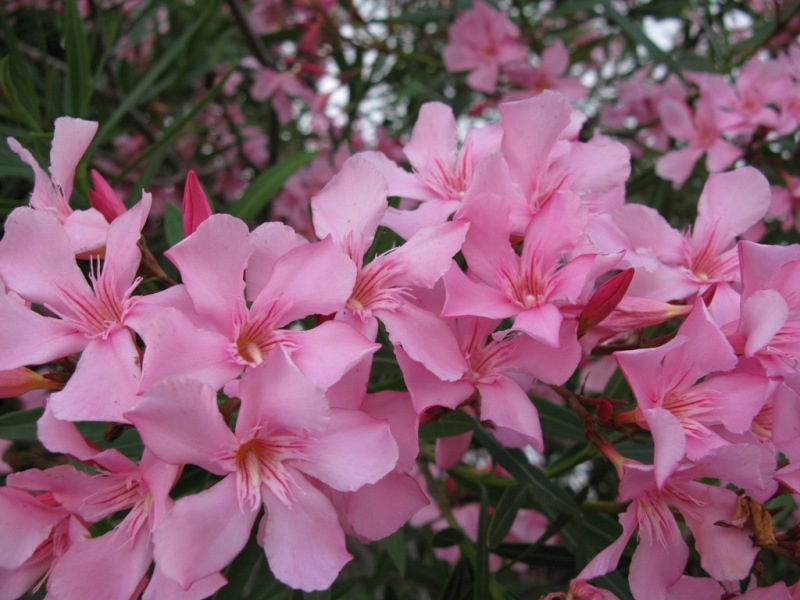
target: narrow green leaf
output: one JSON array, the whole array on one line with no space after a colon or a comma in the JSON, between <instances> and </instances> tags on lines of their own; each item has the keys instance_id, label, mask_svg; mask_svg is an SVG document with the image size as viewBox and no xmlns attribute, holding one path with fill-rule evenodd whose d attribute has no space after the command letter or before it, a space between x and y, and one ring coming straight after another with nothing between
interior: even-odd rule
<instances>
[{"instance_id":1,"label":"narrow green leaf","mask_svg":"<svg viewBox=\"0 0 800 600\"><path fill-rule=\"evenodd\" d=\"M440 594L437 600L465 600L470 596L472 588L472 575L466 561L462 559L457 563Z\"/></svg>"},{"instance_id":2,"label":"narrow green leaf","mask_svg":"<svg viewBox=\"0 0 800 600\"><path fill-rule=\"evenodd\" d=\"M388 554L401 576L405 576L407 559L406 552L406 542L404 529L400 528L397 532L385 538L383 542Z\"/></svg>"},{"instance_id":3,"label":"narrow green leaf","mask_svg":"<svg viewBox=\"0 0 800 600\"><path fill-rule=\"evenodd\" d=\"M184 239L181 211L172 203L165 204L164 221L164 231L167 244L171 247Z\"/></svg>"},{"instance_id":4,"label":"narrow green leaf","mask_svg":"<svg viewBox=\"0 0 800 600\"><path fill-rule=\"evenodd\" d=\"M43 131L37 118L31 111L36 105L34 104L28 104L22 99L23 94L18 87L22 79L18 78L14 72L13 63L8 56L0 60L0 89L8 104L14 119L37 132Z\"/></svg>"},{"instance_id":5,"label":"narrow green leaf","mask_svg":"<svg viewBox=\"0 0 800 600\"><path fill-rule=\"evenodd\" d=\"M434 547L441 548L450 547L458 544L465 539L463 532L454 528L447 528L436 532L433 537L432 543Z\"/></svg>"},{"instance_id":6,"label":"narrow green leaf","mask_svg":"<svg viewBox=\"0 0 800 600\"><path fill-rule=\"evenodd\" d=\"M8 56L3 58L3 63L7 62L5 75L0 76L0 88L8 101L13 114L18 121L25 124L26 135L29 129L40 133L47 127L43 121L40 111L40 95L36 90L32 82L29 67L29 62L22 53L13 27L9 25L7 17L4 11L0 11L0 19L5 37L4 46L8 52Z\"/></svg>"},{"instance_id":7,"label":"narrow green leaf","mask_svg":"<svg viewBox=\"0 0 800 600\"><path fill-rule=\"evenodd\" d=\"M129 92L111 116L103 122L86 155L91 154L93 149L107 140L113 134L117 124L131 108L137 105L144 96L150 93L159 78L178 59L184 56L185 49L196 32L212 12L208 11L202 15L181 35L171 45L140 79L138 84Z\"/></svg>"},{"instance_id":8,"label":"narrow green leaf","mask_svg":"<svg viewBox=\"0 0 800 600\"><path fill-rule=\"evenodd\" d=\"M67 64L67 73L65 89L65 105L67 113L76 117L83 117L86 113L92 89L91 80L91 61L87 33L78 9L76 0L67 0L65 7L65 45Z\"/></svg>"},{"instance_id":9,"label":"narrow green leaf","mask_svg":"<svg viewBox=\"0 0 800 600\"><path fill-rule=\"evenodd\" d=\"M580 509L571 496L561 487L547 478L540 469L532 465L520 450L504 448L490 433L481 428L475 428L474 433L475 439L492 455L493 459L503 467L520 483L529 485L536 501L542 504L545 509L549 509L552 517L554 512L565 513L574 516L580 515Z\"/></svg>"},{"instance_id":10,"label":"narrow green leaf","mask_svg":"<svg viewBox=\"0 0 800 600\"><path fill-rule=\"evenodd\" d=\"M481 489L475 563L475 573L474 596L475 600L483 600L488 597L489 581L489 561L488 538L489 517L488 512L488 495L486 490L483 486Z\"/></svg>"},{"instance_id":11,"label":"narrow green leaf","mask_svg":"<svg viewBox=\"0 0 800 600\"><path fill-rule=\"evenodd\" d=\"M16 411L0 416L0 439L25 442L33 442L37 441L37 422L43 413L43 408L34 408L32 409Z\"/></svg>"},{"instance_id":12,"label":"narrow green leaf","mask_svg":"<svg viewBox=\"0 0 800 600\"><path fill-rule=\"evenodd\" d=\"M517 485L504 491L491 519L488 530L488 545L493 548L502 543L512 526L519 510L528 494L530 488L526 485Z\"/></svg>"},{"instance_id":13,"label":"narrow green leaf","mask_svg":"<svg viewBox=\"0 0 800 600\"><path fill-rule=\"evenodd\" d=\"M446 414L435 421L420 426L419 433L423 439L432 440L442 437L448 437L462 434L472 430L476 427L476 421L464 412L456 410Z\"/></svg>"},{"instance_id":14,"label":"narrow green leaf","mask_svg":"<svg viewBox=\"0 0 800 600\"><path fill-rule=\"evenodd\" d=\"M575 441L585 441L585 428L581 420L573 411L569 409L542 398L534 397L533 402L537 409L541 423L542 429L549 436Z\"/></svg>"},{"instance_id":15,"label":"narrow green leaf","mask_svg":"<svg viewBox=\"0 0 800 600\"><path fill-rule=\"evenodd\" d=\"M282 188L285 182L289 177L306 164L315 156L317 152L301 152L287 157L255 178L240 199L230 207L230 214L246 221L250 221L256 218Z\"/></svg>"}]
</instances>

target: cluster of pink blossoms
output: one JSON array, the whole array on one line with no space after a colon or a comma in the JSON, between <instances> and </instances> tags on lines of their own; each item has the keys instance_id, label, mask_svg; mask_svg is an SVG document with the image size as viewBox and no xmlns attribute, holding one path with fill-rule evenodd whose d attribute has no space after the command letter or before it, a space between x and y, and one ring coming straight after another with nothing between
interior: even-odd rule
<instances>
[{"instance_id":1,"label":"cluster of pink blossoms","mask_svg":"<svg viewBox=\"0 0 800 600\"><path fill-rule=\"evenodd\" d=\"M404 151L411 173L376 151L353 156L311 201L314 242L272 221L253 229L229 214L212 215L201 189L191 177L184 200L184 239L164 253L180 274L181 283L152 292L157 266L139 242L152 202L149 194L129 210L98 175L89 210L75 211L68 204L77 163L92 138L97 124L70 118L57 120L49 176L14 139L9 144L36 172L30 207L17 208L8 219L0 246L0 370L34 389L54 385L26 367L58 364L67 375L47 398L37 431L45 448L83 463L11 473L0 493L0 598L16 598L45 577L52 598L204 598L226 584L222 572L255 534L277 579L297 589L329 588L350 557L344 535L372 541L390 535L429 502L413 476L419 416L435 408L470 411L504 446L545 448L541 424L528 394L535 381L560 387L598 346L626 339L634 329L686 317L675 335L659 346L614 353L636 399L636 409L604 415L605 425L650 431L654 444L653 466L622 457L602 438L595 441L620 474L623 536L586 565L575 586L615 569L626 544L638 527L639 540L630 568L630 586L636 599L723 595L748 576L758 552L751 521L736 518L739 498L730 483L758 503L771 498L780 484L799 494L800 380L797 376L800 248L738 243L736 238L765 218L770 204L770 186L759 172L749 167L708 177L691 231L676 231L653 209L624 202L630 163L626 146L599 135L584 143L576 138L583 119L558 92L545 92L531 99L499 105L502 122L471 131L459 148L455 118L444 104L425 104ZM100 450L83 437L74 422L105 421L135 428L145 448L138 462L114 450ZM366 393L380 324L387 333L409 392ZM443 469L457 463L470 443L470 433L438 440L435 459ZM169 494L187 464L206 472L209 486L174 500ZM674 514L682 514L709 578L684 577L689 549ZM406 241L375 257L369 250L381 224ZM93 535L92 525L121 512L124 516L111 531ZM388 196L404 197L401 208L389 208ZM607 285L620 270L627 285ZM778 470L776 451L788 459Z\"/></svg>"}]
</instances>

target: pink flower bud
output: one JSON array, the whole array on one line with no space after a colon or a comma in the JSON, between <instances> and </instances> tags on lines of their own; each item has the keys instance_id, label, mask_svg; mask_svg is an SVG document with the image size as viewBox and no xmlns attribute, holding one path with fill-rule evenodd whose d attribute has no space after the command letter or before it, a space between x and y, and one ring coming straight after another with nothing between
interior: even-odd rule
<instances>
[{"instance_id":1,"label":"pink flower bud","mask_svg":"<svg viewBox=\"0 0 800 600\"><path fill-rule=\"evenodd\" d=\"M89 199L91 206L100 212L106 219L110 223L119 216L126 212L127 209L122 201L106 180L96 170L92 169L91 173L94 189L88 189Z\"/></svg>"},{"instance_id":2,"label":"pink flower bud","mask_svg":"<svg viewBox=\"0 0 800 600\"><path fill-rule=\"evenodd\" d=\"M63 384L49 379L25 367L20 367L12 370L4 370L0 371L0 398L13 398L34 390L41 389L61 389Z\"/></svg>"},{"instance_id":3,"label":"pink flower bud","mask_svg":"<svg viewBox=\"0 0 800 600\"><path fill-rule=\"evenodd\" d=\"M608 280L599 287L579 316L579 322L578 337L582 336L592 327L603 321L618 305L626 293L634 275L634 269L630 268Z\"/></svg>"},{"instance_id":4,"label":"pink flower bud","mask_svg":"<svg viewBox=\"0 0 800 600\"><path fill-rule=\"evenodd\" d=\"M191 234L213 213L208 199L200 184L194 171L190 170L187 177L182 206L183 219L182 223L185 237Z\"/></svg>"}]
</instances>

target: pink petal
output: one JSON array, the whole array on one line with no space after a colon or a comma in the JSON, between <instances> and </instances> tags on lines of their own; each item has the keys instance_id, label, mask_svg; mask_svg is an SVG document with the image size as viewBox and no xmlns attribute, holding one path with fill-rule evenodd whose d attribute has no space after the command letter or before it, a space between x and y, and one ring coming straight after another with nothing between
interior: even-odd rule
<instances>
[{"instance_id":1,"label":"pink petal","mask_svg":"<svg viewBox=\"0 0 800 600\"><path fill-rule=\"evenodd\" d=\"M347 522L355 534L369 540L381 539L395 532L401 527L416 513L430 503L414 478L405 474L391 473L374 484L366 485L351 494L346 495L346 514Z\"/></svg>"},{"instance_id":2,"label":"pink petal","mask_svg":"<svg viewBox=\"0 0 800 600\"><path fill-rule=\"evenodd\" d=\"M427 369L422 363L412 360L402 348L398 347L394 351L411 396L415 411L419 414L434 406L442 406L450 409L454 409L471 396L475 389L473 384L465 381L443 381Z\"/></svg>"},{"instance_id":3,"label":"pink petal","mask_svg":"<svg viewBox=\"0 0 800 600\"><path fill-rule=\"evenodd\" d=\"M45 317L26 307L22 303L8 295L0 295L0 369L8 370L29 365L40 365L81 351L87 344L86 337L69 324L61 320Z\"/></svg>"},{"instance_id":4,"label":"pink petal","mask_svg":"<svg viewBox=\"0 0 800 600\"><path fill-rule=\"evenodd\" d=\"M537 451L543 451L543 439L538 413L531 400L518 384L508 377L503 375L498 375L492 383L478 383L476 387L479 391L481 399L480 410L480 421L490 421L500 428L510 429L523 435Z\"/></svg>"},{"instance_id":5,"label":"pink petal","mask_svg":"<svg viewBox=\"0 0 800 600\"><path fill-rule=\"evenodd\" d=\"M404 170L382 153L375 151L359 152L360 159L366 160L380 172L387 182L387 195L420 200L428 200L437 197L437 193L433 190L417 175Z\"/></svg>"},{"instance_id":6,"label":"pink petal","mask_svg":"<svg viewBox=\"0 0 800 600\"><path fill-rule=\"evenodd\" d=\"M704 412L703 419L707 422L719 421L727 429L733 433L743 433L749 430L755 417L764 405L771 390L769 379L763 376L747 373L732 373L732 374L710 377L692 388L692 393L702 397L707 395L714 399L707 403L707 408Z\"/></svg>"},{"instance_id":7,"label":"pink petal","mask_svg":"<svg viewBox=\"0 0 800 600\"><path fill-rule=\"evenodd\" d=\"M432 227L426 227L418 231L404 244L389 254L385 255L386 261L397 267L399 273L397 277L405 285L430 288L451 268L452 258L460 250L470 224L462 221L445 223Z\"/></svg>"},{"instance_id":8,"label":"pink petal","mask_svg":"<svg viewBox=\"0 0 800 600\"><path fill-rule=\"evenodd\" d=\"M443 200L433 199L421 203L417 208L406 210L401 210L389 207L384 215L381 225L390 229L405 240L412 238L421 229L443 224L454 213L461 203L456 200Z\"/></svg>"},{"instance_id":9,"label":"pink petal","mask_svg":"<svg viewBox=\"0 0 800 600\"><path fill-rule=\"evenodd\" d=\"M411 135L403 151L415 171L425 179L435 179L440 172L454 172L458 140L458 134L455 117L451 108L444 104L437 102L427 102L421 107Z\"/></svg>"},{"instance_id":10,"label":"pink petal","mask_svg":"<svg viewBox=\"0 0 800 600\"><path fill-rule=\"evenodd\" d=\"M264 500L267 512L261 523L261 536L270 568L280 581L294 588L305 591L324 590L332 584L343 567L353 557L346 551L344 533L338 521L338 515L328 499L319 491L298 474L293 481L295 489L294 495L298 500L288 507L271 494L264 494Z\"/></svg>"},{"instance_id":11,"label":"pink petal","mask_svg":"<svg viewBox=\"0 0 800 600\"><path fill-rule=\"evenodd\" d=\"M546 345L557 348L560 343L560 337L561 325L563 317L558 308L553 305L545 302L544 304L524 310L518 314L514 321L514 329L522 331L529 335L535 340Z\"/></svg>"},{"instance_id":12,"label":"pink petal","mask_svg":"<svg viewBox=\"0 0 800 600\"><path fill-rule=\"evenodd\" d=\"M436 439L435 448L435 459L437 467L444 470L449 469L457 464L468 449L471 443L473 435L471 431L454 436L444 437Z\"/></svg>"},{"instance_id":13,"label":"pink petal","mask_svg":"<svg viewBox=\"0 0 800 600\"><path fill-rule=\"evenodd\" d=\"M99 454L99 449L84 438L72 422L59 420L54 416L48 402L43 414L37 422L37 436L42 443L50 452L67 454L81 461L86 461Z\"/></svg>"},{"instance_id":14,"label":"pink petal","mask_svg":"<svg viewBox=\"0 0 800 600\"><path fill-rule=\"evenodd\" d=\"M456 381L467 370L467 364L452 331L446 324L433 314L410 304L405 304L393 311L383 310L375 311L376 315L384 324L393 344L401 346L412 359L422 363L441 380Z\"/></svg>"},{"instance_id":15,"label":"pink petal","mask_svg":"<svg viewBox=\"0 0 800 600\"><path fill-rule=\"evenodd\" d=\"M125 205L118 195L98 171L92 169L90 172L94 189L88 189L89 200L92 207L103 215L107 223L111 223L118 217L124 213L127 209Z\"/></svg>"},{"instance_id":16,"label":"pink petal","mask_svg":"<svg viewBox=\"0 0 800 600\"><path fill-rule=\"evenodd\" d=\"M0 546L0 567L7 569L15 569L21 566L30 558L38 547L50 537L53 528L67 516L66 511L45 506L28 493L14 487L6 486L0 489L0 537L7 542ZM12 539L14 543L7 543Z\"/></svg>"},{"instance_id":17,"label":"pink petal","mask_svg":"<svg viewBox=\"0 0 800 600\"><path fill-rule=\"evenodd\" d=\"M283 324L315 314L328 315L342 310L353 289L356 278L356 267L352 261L337 248L331 238L327 237L321 242L300 245L280 257L275 263L269 279L250 310L256 310L259 304L277 299L276 309L280 312L279 324Z\"/></svg>"},{"instance_id":18,"label":"pink petal","mask_svg":"<svg viewBox=\"0 0 800 600\"><path fill-rule=\"evenodd\" d=\"M219 333L196 327L184 314L176 309L168 308L160 312L143 334L146 347L140 387L144 392L157 382L178 377L191 377L218 389L241 373L244 368L233 359L229 350L232 341Z\"/></svg>"},{"instance_id":19,"label":"pink petal","mask_svg":"<svg viewBox=\"0 0 800 600\"><path fill-rule=\"evenodd\" d=\"M276 261L287 252L309 242L290 227L279 222L269 222L261 225L251 232L250 238L254 248L245 272L245 278L247 282L246 294L249 301L253 301L261 292L267 284Z\"/></svg>"},{"instance_id":20,"label":"pink petal","mask_svg":"<svg viewBox=\"0 0 800 600\"><path fill-rule=\"evenodd\" d=\"M115 220L108 228L108 236L102 275L102 279L106 281L110 280L118 296L121 298L134 280L141 261L141 252L137 245L141 233L150 211L152 201L150 193L144 193L140 202Z\"/></svg>"},{"instance_id":21,"label":"pink petal","mask_svg":"<svg viewBox=\"0 0 800 600\"><path fill-rule=\"evenodd\" d=\"M662 408L657 407L642 411L654 439L654 467L656 483L659 489L663 488L665 483L675 470L686 452L686 435L680 421L670 412Z\"/></svg>"},{"instance_id":22,"label":"pink petal","mask_svg":"<svg viewBox=\"0 0 800 600\"><path fill-rule=\"evenodd\" d=\"M368 161L355 156L346 161L339 172L311 201L314 227L318 237L324 238L330 235L339 248L345 250L352 247L351 258L360 258L372 242L378 226L388 206L387 196L388 192L385 179Z\"/></svg>"},{"instance_id":23,"label":"pink petal","mask_svg":"<svg viewBox=\"0 0 800 600\"><path fill-rule=\"evenodd\" d=\"M537 341L529 335L522 335L516 339L516 349L513 355L503 362L501 367L528 373L547 384L562 385L575 371L581 358L581 348L577 338L577 323L572 320L561 322L558 346L554 347Z\"/></svg>"},{"instance_id":24,"label":"pink petal","mask_svg":"<svg viewBox=\"0 0 800 600\"><path fill-rule=\"evenodd\" d=\"M167 577L176 581L185 589L193 584L222 570L236 557L246 544L257 515L259 511L242 511L238 506L235 477L229 476L207 490L180 498L154 533L154 555L159 568Z\"/></svg>"},{"instance_id":25,"label":"pink petal","mask_svg":"<svg viewBox=\"0 0 800 600\"><path fill-rule=\"evenodd\" d=\"M619 521L622 526L622 533L620 537L594 557L583 569L576 577L576 579L583 580L589 580L606 574L616 569L623 552L628 542L638 526L637 511L636 506L632 505L619 515Z\"/></svg>"},{"instance_id":26,"label":"pink petal","mask_svg":"<svg viewBox=\"0 0 800 600\"><path fill-rule=\"evenodd\" d=\"M233 320L245 310L244 290L244 270L253 251L247 226L244 222L228 215L218 214L210 217L190 236L164 253L180 270L182 279L198 313L211 320L223 334L233 337Z\"/></svg>"},{"instance_id":27,"label":"pink petal","mask_svg":"<svg viewBox=\"0 0 800 600\"><path fill-rule=\"evenodd\" d=\"M201 600L211 597L219 590L229 582L221 573L215 573L195 582L185 591L180 584L164 575L160 569L156 566L148 585L142 596L142 600Z\"/></svg>"},{"instance_id":28,"label":"pink petal","mask_svg":"<svg viewBox=\"0 0 800 600\"><path fill-rule=\"evenodd\" d=\"M297 468L339 491L355 491L364 485L374 483L394 469L398 456L397 445L386 422L373 419L360 411L352 411L341 409L332 409L330 425L314 439L305 452L304 460L297 463Z\"/></svg>"},{"instance_id":29,"label":"pink petal","mask_svg":"<svg viewBox=\"0 0 800 600\"><path fill-rule=\"evenodd\" d=\"M689 549L682 537L675 519L668 517L663 521L658 521L662 531L654 531L655 539L650 538L644 531L648 531L640 527L640 539L631 561L629 580L632 593L637 598L665 598L667 589L675 583L683 573L689 554ZM643 506L640 510L646 510Z\"/></svg>"},{"instance_id":30,"label":"pink petal","mask_svg":"<svg viewBox=\"0 0 800 600\"><path fill-rule=\"evenodd\" d=\"M665 99L658 103L658 112L660 116L663 127L670 136L679 140L688 141L696 139L698 135L694 122L692 112L686 104L673 99Z\"/></svg>"},{"instance_id":31,"label":"pink petal","mask_svg":"<svg viewBox=\"0 0 800 600\"><path fill-rule=\"evenodd\" d=\"M457 265L453 264L452 268L443 277L446 290L446 302L440 314L444 317L462 317L466 316L502 319L513 316L519 312L519 308L503 293L491 287L470 280Z\"/></svg>"},{"instance_id":32,"label":"pink petal","mask_svg":"<svg viewBox=\"0 0 800 600\"><path fill-rule=\"evenodd\" d=\"M722 138L718 138L710 146L706 148L707 155L706 160L706 165L709 172L713 173L724 170L732 164L743 155L742 149Z\"/></svg>"},{"instance_id":33,"label":"pink petal","mask_svg":"<svg viewBox=\"0 0 800 600\"><path fill-rule=\"evenodd\" d=\"M50 214L25 207L14 209L5 222L5 233L0 246L0 275L8 289L14 290L26 299L39 304L45 304L60 310L66 307L56 290L58 286L77 291L86 295L92 294L87 282L75 261L71 243L58 220Z\"/></svg>"},{"instance_id":34,"label":"pink petal","mask_svg":"<svg viewBox=\"0 0 800 600\"><path fill-rule=\"evenodd\" d=\"M291 358L300 370L316 385L326 390L339 381L353 368L363 360L369 358L379 349L381 345L370 342L362 335L349 326L337 321L327 321L312 329L299 332L289 332L287 336L300 343L300 347L291 351Z\"/></svg>"},{"instance_id":35,"label":"pink petal","mask_svg":"<svg viewBox=\"0 0 800 600\"><path fill-rule=\"evenodd\" d=\"M375 419L384 419L388 422L393 437L398 445L399 455L396 470L402 472L409 472L415 465L419 450L418 419L407 393L388 390L368 395L364 400L360 409Z\"/></svg>"},{"instance_id":36,"label":"pink petal","mask_svg":"<svg viewBox=\"0 0 800 600\"><path fill-rule=\"evenodd\" d=\"M295 364L288 358L284 349L277 346L261 364L246 373L242 379L239 388L242 404L236 426L237 436L242 437L253 428L268 425L272 427L291 429L319 430L329 422L330 414L323 391L302 374Z\"/></svg>"},{"instance_id":37,"label":"pink petal","mask_svg":"<svg viewBox=\"0 0 800 600\"><path fill-rule=\"evenodd\" d=\"M88 148L98 128L98 123L70 117L61 117L55 120L54 135L50 155L50 171L53 183L62 189L65 200L69 201L73 188L75 171L81 159Z\"/></svg>"},{"instance_id":38,"label":"pink petal","mask_svg":"<svg viewBox=\"0 0 800 600\"><path fill-rule=\"evenodd\" d=\"M94 597L112 599L127 600L135 595L152 561L152 549L150 539L150 531L146 525L132 536L129 529L130 514L118 527L99 537L72 544L62 556L56 561L48 581L48 593L60 599L69 600L83 600ZM92 565L92 576L87 578L86 565Z\"/></svg>"},{"instance_id":39,"label":"pink petal","mask_svg":"<svg viewBox=\"0 0 800 600\"><path fill-rule=\"evenodd\" d=\"M34 188L30 198L30 206L37 210L48 212L62 221L72 212L68 204L69 198L64 198L62 194L57 194L50 177L39 165L33 155L14 138L8 136L7 143L12 151L34 171Z\"/></svg>"},{"instance_id":40,"label":"pink petal","mask_svg":"<svg viewBox=\"0 0 800 600\"><path fill-rule=\"evenodd\" d=\"M675 188L682 186L690 176L695 165L704 152L702 148L693 144L682 149L669 152L656 160L655 167L655 171L659 176L673 182Z\"/></svg>"},{"instance_id":41,"label":"pink petal","mask_svg":"<svg viewBox=\"0 0 800 600\"><path fill-rule=\"evenodd\" d=\"M187 175L182 204L182 224L184 236L188 237L207 219L211 216L213 212L208 199L198 179L194 170L190 170Z\"/></svg>"},{"instance_id":42,"label":"pink petal","mask_svg":"<svg viewBox=\"0 0 800 600\"><path fill-rule=\"evenodd\" d=\"M134 406L141 372L139 352L132 339L132 332L126 329L120 329L106 339L91 340L83 351L75 371L62 391L53 394L49 401L54 416L62 420L77 421L99 421L126 422L123 414Z\"/></svg>"},{"instance_id":43,"label":"pink petal","mask_svg":"<svg viewBox=\"0 0 800 600\"><path fill-rule=\"evenodd\" d=\"M176 465L195 464L215 474L222 475L228 470L222 466L219 456L222 451L235 451L239 443L224 421L218 407L216 391L209 386L190 379L183 379L164 382L152 387L139 401L134 409L126 413L126 418L135 425L146 447L167 463Z\"/></svg>"},{"instance_id":44,"label":"pink petal","mask_svg":"<svg viewBox=\"0 0 800 600\"><path fill-rule=\"evenodd\" d=\"M63 222L63 228L70 241L73 253L77 256L99 251L105 246L109 227L107 220L101 213L93 208L86 210L79 210L71 212Z\"/></svg>"}]
</instances>

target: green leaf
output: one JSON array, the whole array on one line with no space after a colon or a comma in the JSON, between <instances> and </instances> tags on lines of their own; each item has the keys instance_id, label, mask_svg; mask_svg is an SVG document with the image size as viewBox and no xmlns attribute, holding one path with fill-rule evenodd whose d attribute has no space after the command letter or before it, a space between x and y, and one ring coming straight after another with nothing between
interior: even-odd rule
<instances>
[{"instance_id":1,"label":"green leaf","mask_svg":"<svg viewBox=\"0 0 800 600\"><path fill-rule=\"evenodd\" d=\"M419 434L423 439L432 440L442 437L448 437L463 434L476 428L476 421L464 412L456 410L448 413L435 421L420 426L419 430Z\"/></svg>"},{"instance_id":2,"label":"green leaf","mask_svg":"<svg viewBox=\"0 0 800 600\"><path fill-rule=\"evenodd\" d=\"M573 516L580 516L580 509L571 496L561 487L548 479L540 469L532 465L520 450L504 448L490 433L481 428L476 428L474 432L475 439L491 454L495 461L508 471L519 483L529 485L536 501L542 504L544 509L548 509L551 517L556 513L566 513Z\"/></svg>"},{"instance_id":3,"label":"green leaf","mask_svg":"<svg viewBox=\"0 0 800 600\"><path fill-rule=\"evenodd\" d=\"M569 409L542 398L534 397L533 402L537 409L541 423L542 429L545 434L550 436L575 441L585 441L585 428L581 420L573 411Z\"/></svg>"},{"instance_id":4,"label":"green leaf","mask_svg":"<svg viewBox=\"0 0 800 600\"><path fill-rule=\"evenodd\" d=\"M25 442L34 442L38 440L37 431L37 421L43 415L44 408L34 408L32 409L16 411L0 416L0 439Z\"/></svg>"},{"instance_id":5,"label":"green leaf","mask_svg":"<svg viewBox=\"0 0 800 600\"><path fill-rule=\"evenodd\" d=\"M464 600L471 595L472 587L472 575L466 561L462 559L457 564L451 573L442 591L438 597L438 600Z\"/></svg>"},{"instance_id":6,"label":"green leaf","mask_svg":"<svg viewBox=\"0 0 800 600\"><path fill-rule=\"evenodd\" d=\"M458 544L465 539L463 532L454 528L445 528L435 533L432 540L432 544L434 547L441 548L450 547Z\"/></svg>"},{"instance_id":7,"label":"green leaf","mask_svg":"<svg viewBox=\"0 0 800 600\"><path fill-rule=\"evenodd\" d=\"M474 596L475 600L482 600L488 597L489 581L489 567L488 532L489 519L488 512L488 495L486 490L483 486L481 490L475 562L475 573Z\"/></svg>"},{"instance_id":8,"label":"green leaf","mask_svg":"<svg viewBox=\"0 0 800 600\"><path fill-rule=\"evenodd\" d=\"M397 532L383 539L383 542L388 554L401 576L405 576L406 566L407 560L405 534L404 529L400 528Z\"/></svg>"},{"instance_id":9,"label":"green leaf","mask_svg":"<svg viewBox=\"0 0 800 600\"><path fill-rule=\"evenodd\" d=\"M184 236L182 221L183 217L181 211L172 203L165 204L164 221L164 231L166 240L169 247L171 247L183 240Z\"/></svg>"},{"instance_id":10,"label":"green leaf","mask_svg":"<svg viewBox=\"0 0 800 600\"><path fill-rule=\"evenodd\" d=\"M135 107L153 88L161 75L178 59L184 57L185 50L194 35L212 12L208 11L202 15L181 35L171 45L140 79L138 84L127 95L110 117L105 120L86 154L92 153L93 149L104 142L114 134L114 130L117 124L131 108Z\"/></svg>"},{"instance_id":11,"label":"green leaf","mask_svg":"<svg viewBox=\"0 0 800 600\"><path fill-rule=\"evenodd\" d=\"M318 153L314 152L299 152L286 158L259 175L252 182L241 198L231 206L229 213L247 222L255 219L281 189L288 178L312 159Z\"/></svg>"},{"instance_id":12,"label":"green leaf","mask_svg":"<svg viewBox=\"0 0 800 600\"><path fill-rule=\"evenodd\" d=\"M488 530L488 543L490 547L495 547L501 544L510 530L516 518L518 512L528 494L529 490L528 486L524 485L517 485L504 491L491 519Z\"/></svg>"},{"instance_id":13,"label":"green leaf","mask_svg":"<svg viewBox=\"0 0 800 600\"><path fill-rule=\"evenodd\" d=\"M36 103L30 104L25 101L21 83L25 79L17 74L18 69L13 66L14 62L8 56L0 60L0 90L7 101L12 114L16 120L24 124L31 129L38 132L43 131L39 123L38 115L34 115L31 111L37 107Z\"/></svg>"},{"instance_id":14,"label":"green leaf","mask_svg":"<svg viewBox=\"0 0 800 600\"><path fill-rule=\"evenodd\" d=\"M87 33L78 9L76 0L67 0L65 7L65 45L67 64L67 73L65 89L65 105L67 114L77 117L83 117L86 113L92 89L90 73L91 61Z\"/></svg>"}]
</instances>

